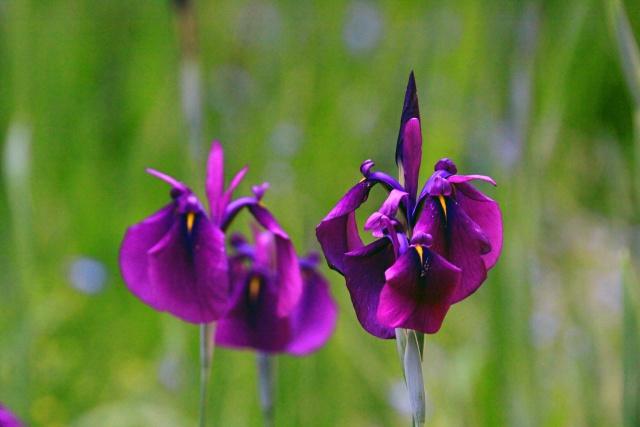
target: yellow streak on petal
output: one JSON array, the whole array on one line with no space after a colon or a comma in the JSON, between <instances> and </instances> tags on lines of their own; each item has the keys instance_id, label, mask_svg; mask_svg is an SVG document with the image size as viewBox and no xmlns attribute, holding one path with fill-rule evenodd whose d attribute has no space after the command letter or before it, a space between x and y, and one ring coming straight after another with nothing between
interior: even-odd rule
<instances>
[{"instance_id":1,"label":"yellow streak on petal","mask_svg":"<svg viewBox=\"0 0 640 427\"><path fill-rule=\"evenodd\" d=\"M440 201L440 203L443 209L445 217L445 220L447 220L447 210L445 201L445 197L443 195L439 195L438 197Z\"/></svg>"},{"instance_id":2,"label":"yellow streak on petal","mask_svg":"<svg viewBox=\"0 0 640 427\"><path fill-rule=\"evenodd\" d=\"M418 245L416 245L415 248L420 258L420 262L422 265L423 261L423 250L422 246Z\"/></svg>"},{"instance_id":3,"label":"yellow streak on petal","mask_svg":"<svg viewBox=\"0 0 640 427\"><path fill-rule=\"evenodd\" d=\"M188 212L187 215L187 229L188 233L191 233L194 223L195 219L195 213L191 212Z\"/></svg>"},{"instance_id":4,"label":"yellow streak on petal","mask_svg":"<svg viewBox=\"0 0 640 427\"><path fill-rule=\"evenodd\" d=\"M258 276L254 276L250 279L249 288L249 297L252 302L255 302L257 299L259 294L261 283L260 284L260 279Z\"/></svg>"},{"instance_id":5,"label":"yellow streak on petal","mask_svg":"<svg viewBox=\"0 0 640 427\"><path fill-rule=\"evenodd\" d=\"M364 177L358 182L360 183L366 180L366 178Z\"/></svg>"}]
</instances>

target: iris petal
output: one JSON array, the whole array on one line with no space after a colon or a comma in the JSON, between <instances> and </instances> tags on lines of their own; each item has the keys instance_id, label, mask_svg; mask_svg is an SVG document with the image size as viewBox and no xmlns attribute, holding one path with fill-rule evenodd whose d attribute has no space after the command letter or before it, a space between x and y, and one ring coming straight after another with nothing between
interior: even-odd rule
<instances>
[{"instance_id":1,"label":"iris petal","mask_svg":"<svg viewBox=\"0 0 640 427\"><path fill-rule=\"evenodd\" d=\"M279 295L278 284L273 281L269 275L263 276L258 275L260 282L259 295L254 301L250 297L250 285L257 272L242 267L240 259L232 262L231 273L232 292L227 312L218 323L215 340L217 344L234 348L249 348L267 352L283 352L291 338L291 326L288 318L279 317L276 311Z\"/></svg>"},{"instance_id":2,"label":"iris petal","mask_svg":"<svg viewBox=\"0 0 640 427\"><path fill-rule=\"evenodd\" d=\"M394 263L395 259L393 246L388 238L383 238L357 250L344 254L344 273L346 280L346 285L350 293L352 302L359 322L366 331L379 338L386 339L395 338L395 329L384 325L378 320L377 313L381 290L385 283L385 271Z\"/></svg>"},{"instance_id":3,"label":"iris petal","mask_svg":"<svg viewBox=\"0 0 640 427\"><path fill-rule=\"evenodd\" d=\"M454 185L457 191L456 198L459 205L469 217L474 222L485 232L489 240L491 247L491 251L483 256L487 270L493 267L501 253L503 242L503 233L502 216L497 202L485 196L469 184L464 183Z\"/></svg>"},{"instance_id":4,"label":"iris petal","mask_svg":"<svg viewBox=\"0 0 640 427\"><path fill-rule=\"evenodd\" d=\"M427 248L419 247L420 251L415 247L410 247L385 273L386 283L381 292L377 315L378 319L381 323L394 328L400 327L432 334L438 331L451 304L451 297L456 294L460 282L461 274L460 269L449 263L443 258Z\"/></svg>"},{"instance_id":5,"label":"iris petal","mask_svg":"<svg viewBox=\"0 0 640 427\"><path fill-rule=\"evenodd\" d=\"M215 223L220 224L221 218L225 207L220 205L220 203L224 189L224 163L223 150L218 141L214 141L208 158L205 188L208 201L211 218Z\"/></svg>"},{"instance_id":6,"label":"iris petal","mask_svg":"<svg viewBox=\"0 0 640 427\"><path fill-rule=\"evenodd\" d=\"M305 355L318 349L329 339L335 328L337 320L337 306L330 294L328 282L318 273L312 269L303 269L304 291L300 302L291 315L293 337L287 348L287 352L294 355Z\"/></svg>"},{"instance_id":7,"label":"iris petal","mask_svg":"<svg viewBox=\"0 0 640 427\"><path fill-rule=\"evenodd\" d=\"M149 280L147 252L169 231L174 220L174 211L177 203L171 203L141 222L128 228L126 232L120 249L119 258L120 269L125 283L131 292L147 304L155 308L162 305L160 297L152 287Z\"/></svg>"},{"instance_id":8,"label":"iris petal","mask_svg":"<svg viewBox=\"0 0 640 427\"><path fill-rule=\"evenodd\" d=\"M419 119L414 117L407 122L404 131L403 155L402 160L402 173L404 177L404 187L409 195L411 206L409 209L410 212L416 202L418 186L419 173L422 155L422 139Z\"/></svg>"},{"instance_id":9,"label":"iris petal","mask_svg":"<svg viewBox=\"0 0 640 427\"><path fill-rule=\"evenodd\" d=\"M431 249L442 256L452 264L462 269L461 285L455 294L452 302L459 302L475 292L487 277L487 269L483 256L491 251L491 246L488 238L484 231L473 221L469 217L458 203L450 197L445 198L447 213L446 217L438 199L434 197L425 197L424 207L415 228L415 232L421 232L429 234L433 237L433 243Z\"/></svg>"},{"instance_id":10,"label":"iris petal","mask_svg":"<svg viewBox=\"0 0 640 427\"><path fill-rule=\"evenodd\" d=\"M415 80L413 72L410 73L404 100L399 133L396 147L395 160L400 170L407 169L405 162L415 161L415 159L406 159L407 152L414 152L414 149L405 149L406 139L406 126L409 121L414 118L419 120L420 116L418 100ZM411 197L415 198L415 193L410 193ZM418 159L418 167L419 165L420 159Z\"/></svg>"},{"instance_id":11,"label":"iris petal","mask_svg":"<svg viewBox=\"0 0 640 427\"><path fill-rule=\"evenodd\" d=\"M193 232L187 235L183 222L175 220L163 238L147 252L148 280L150 285L146 291L152 296L150 305L159 310L168 312L186 321L193 323L204 323L216 320L222 315L227 301L228 293L227 263L224 244L224 235L201 211L196 217Z\"/></svg>"},{"instance_id":12,"label":"iris petal","mask_svg":"<svg viewBox=\"0 0 640 427\"><path fill-rule=\"evenodd\" d=\"M346 253L362 247L363 243L359 236L354 212L363 203L367 200L370 190L378 182L365 179L357 184L348 191L332 210L321 222L316 229L316 235L324 253L329 267L339 272L344 275L343 258Z\"/></svg>"},{"instance_id":13,"label":"iris petal","mask_svg":"<svg viewBox=\"0 0 640 427\"><path fill-rule=\"evenodd\" d=\"M289 237L280 226L268 210L261 205L262 204L258 202L248 206L251 213L261 225L275 235L277 272L279 279L278 315L283 316L288 315L299 301L302 294L303 284L296 253L293 245Z\"/></svg>"}]
</instances>

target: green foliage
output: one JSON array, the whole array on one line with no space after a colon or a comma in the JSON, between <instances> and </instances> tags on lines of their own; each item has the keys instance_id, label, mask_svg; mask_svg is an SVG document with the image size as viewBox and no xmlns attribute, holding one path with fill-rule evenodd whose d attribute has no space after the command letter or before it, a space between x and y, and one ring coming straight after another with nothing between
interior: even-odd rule
<instances>
[{"instance_id":1,"label":"green foliage","mask_svg":"<svg viewBox=\"0 0 640 427\"><path fill-rule=\"evenodd\" d=\"M371 157L378 169L396 175L393 156L407 76L415 71L423 121L423 180L440 157L452 157L463 174L490 174L500 185L481 190L499 202L506 222L503 255L477 294L452 307L439 334L425 337L426 426L511 426L620 425L637 409L623 394L638 371L630 355L637 346L637 299L625 299L623 322L623 265L626 295L637 295L637 277L627 249L638 234L637 149L640 131L634 130L634 99L617 49L620 34L604 20L610 6L595 0L450 2L284 1L195 1L204 115L202 153L215 138L225 146L228 178L248 162L251 170L236 194L247 194L249 183L272 182L264 200L293 238L299 252L318 249L313 230L333 205L360 178L358 166ZM154 1L0 1L0 135L3 170L0 188L0 400L33 426L127 426L196 425L198 410L198 328L147 308L127 291L118 272L117 253L125 228L151 214L168 200L167 185L143 173L150 166L183 180L202 196L205 157L190 155L188 129L182 113L179 82L182 57L179 20L171 4ZM374 339L359 327L341 276L326 269L341 309L337 332L327 346L309 358L278 357L275 425L332 426L410 425L412 413L396 409L393 396L403 379L393 342ZM209 425L260 425L254 354L217 349L212 368ZM109 275L103 291L87 295L70 286L69 269L78 255L98 259ZM640 10L628 1L626 34L640 38ZM21 162L19 152L25 148L27 163Z\"/></svg>"}]
</instances>

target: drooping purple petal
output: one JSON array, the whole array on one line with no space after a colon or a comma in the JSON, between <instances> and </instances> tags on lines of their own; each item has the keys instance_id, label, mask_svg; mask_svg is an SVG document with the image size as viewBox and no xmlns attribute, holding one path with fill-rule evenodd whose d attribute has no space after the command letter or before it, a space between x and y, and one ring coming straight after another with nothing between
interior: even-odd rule
<instances>
[{"instance_id":1,"label":"drooping purple petal","mask_svg":"<svg viewBox=\"0 0 640 427\"><path fill-rule=\"evenodd\" d=\"M398 327L415 330L431 334L436 333L440 328L443 320L451 304L451 297L455 295L460 282L461 273L459 269L429 249L421 246L416 247L412 246L385 273L386 283L382 289L377 314L378 320L383 324L394 328Z\"/></svg>"},{"instance_id":2,"label":"drooping purple petal","mask_svg":"<svg viewBox=\"0 0 640 427\"><path fill-rule=\"evenodd\" d=\"M276 251L277 272L279 280L278 316L287 316L298 302L302 294L303 283L298 264L297 256L293 245L289 237L280 226L275 219L267 209L263 207L261 203L257 202L248 206L249 210L256 220L266 229L275 235Z\"/></svg>"},{"instance_id":3,"label":"drooping purple petal","mask_svg":"<svg viewBox=\"0 0 640 427\"><path fill-rule=\"evenodd\" d=\"M380 293L386 281L385 272L395 262L395 256L393 246L388 238L382 238L368 245L345 254L343 265L346 282L357 317L360 323L365 330L376 337L384 339L390 339L395 337L395 330L379 322L377 315Z\"/></svg>"},{"instance_id":4,"label":"drooping purple petal","mask_svg":"<svg viewBox=\"0 0 640 427\"><path fill-rule=\"evenodd\" d=\"M131 292L147 304L155 308L163 305L160 296L150 282L148 273L149 267L147 253L169 231L174 220L174 212L177 203L171 203L141 222L128 228L126 232L120 249L119 260L122 275L125 283Z\"/></svg>"},{"instance_id":5,"label":"drooping purple petal","mask_svg":"<svg viewBox=\"0 0 640 427\"><path fill-rule=\"evenodd\" d=\"M22 427L23 425L22 421L17 418L14 414L0 404L0 427Z\"/></svg>"},{"instance_id":6,"label":"drooping purple petal","mask_svg":"<svg viewBox=\"0 0 640 427\"><path fill-rule=\"evenodd\" d=\"M290 354L301 356L315 351L325 344L334 331L337 320L337 305L331 296L328 283L324 277L311 268L303 268L304 289L302 297L299 303L291 314L292 330L292 338L286 350Z\"/></svg>"},{"instance_id":7,"label":"drooping purple petal","mask_svg":"<svg viewBox=\"0 0 640 427\"><path fill-rule=\"evenodd\" d=\"M424 199L424 208L413 231L430 234L434 240L430 249L442 256L448 261L462 270L461 284L453 297L452 303L461 301L477 290L487 276L487 270L483 256L492 250L487 236L480 226L471 220L462 207L452 197L445 197L441 200L445 201L446 215L439 198L429 196Z\"/></svg>"},{"instance_id":8,"label":"drooping purple petal","mask_svg":"<svg viewBox=\"0 0 640 427\"><path fill-rule=\"evenodd\" d=\"M316 229L316 235L328 263L329 267L344 275L343 268L343 258L346 253L357 249L363 246L362 240L359 236L355 215L355 210L363 203L367 200L370 190L378 182L366 179L361 181L349 190L338 203L321 222Z\"/></svg>"},{"instance_id":9,"label":"drooping purple petal","mask_svg":"<svg viewBox=\"0 0 640 427\"><path fill-rule=\"evenodd\" d=\"M218 323L215 340L218 345L235 348L254 349L271 353L284 351L291 340L291 323L288 317L281 317L277 315L277 307L279 295L278 285L266 271L262 273L251 269L244 269L239 262L232 261L231 271L232 293L227 311Z\"/></svg>"},{"instance_id":10,"label":"drooping purple petal","mask_svg":"<svg viewBox=\"0 0 640 427\"><path fill-rule=\"evenodd\" d=\"M144 290L150 305L161 311L166 311L186 321L193 323L203 323L217 320L224 310L228 296L227 261L224 244L224 235L206 216L203 211L196 216L190 233L183 221L174 221L165 236L147 251L148 281L150 286Z\"/></svg>"},{"instance_id":11,"label":"drooping purple petal","mask_svg":"<svg viewBox=\"0 0 640 427\"><path fill-rule=\"evenodd\" d=\"M503 238L503 234L502 215L497 202L484 195L469 184L465 183L461 183L454 185L457 191L456 195L456 199L459 205L469 217L474 222L485 232L489 240L492 250L483 256L487 270L491 269L495 264L502 250Z\"/></svg>"}]
</instances>

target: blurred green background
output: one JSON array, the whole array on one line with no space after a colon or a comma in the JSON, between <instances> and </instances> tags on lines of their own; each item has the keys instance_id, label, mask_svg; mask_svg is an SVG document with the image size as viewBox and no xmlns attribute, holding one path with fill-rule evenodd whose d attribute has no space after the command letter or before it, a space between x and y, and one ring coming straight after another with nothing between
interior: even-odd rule
<instances>
[{"instance_id":1,"label":"blurred green background","mask_svg":"<svg viewBox=\"0 0 640 427\"><path fill-rule=\"evenodd\" d=\"M502 257L476 295L452 307L440 332L426 338L425 372L429 426L595 426L640 425L637 251L639 210L640 114L632 95L640 70L623 41L640 36L640 5L628 0L629 29L603 0L398 2L390 1L199 1L180 11L170 1L67 0L0 0L0 143L3 148L0 193L0 400L33 426L195 426L198 412L198 328L148 308L129 293L118 274L117 253L125 229L169 202L167 185L143 172L153 166L187 183L204 201L204 166L211 139L221 140L225 150L227 179L248 162L251 169L236 194L247 194L251 184L272 183L264 200L292 237L299 252L319 249L313 229L346 191L360 179L360 162L372 157L378 169L395 176L394 151L406 83L411 69L416 73L424 137L422 183L440 157L452 157L462 174L487 174L499 182L497 189L481 183L477 187L500 203L506 228ZM341 310L336 333L323 349L308 358L278 357L277 426L402 426L411 424L395 344L369 336L357 323L342 277L323 266ZM260 425L254 354L216 349L212 374L210 426Z\"/></svg>"}]
</instances>

